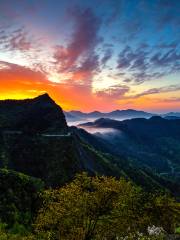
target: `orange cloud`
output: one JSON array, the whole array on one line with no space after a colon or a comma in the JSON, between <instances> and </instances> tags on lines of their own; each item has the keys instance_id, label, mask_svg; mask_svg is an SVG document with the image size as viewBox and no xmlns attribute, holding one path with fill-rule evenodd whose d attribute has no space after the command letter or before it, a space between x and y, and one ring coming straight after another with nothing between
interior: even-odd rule
<instances>
[{"instance_id":1,"label":"orange cloud","mask_svg":"<svg viewBox=\"0 0 180 240\"><path fill-rule=\"evenodd\" d=\"M120 89L112 88L107 93L102 92L98 94L93 94L92 91L91 86L78 83L76 81L70 80L65 83L54 83L48 80L45 74L39 71L35 71L26 67L20 66L18 65L0 61L0 99L17 99L32 98L45 92L46 92L65 110L70 110L75 109L85 111L91 111L95 110L106 111L110 111L116 109L123 109L130 108L141 109L151 111L165 111L168 109L175 110L180 108L180 100L177 98L167 97L167 93L164 91L162 97L159 92L155 93L155 91L150 91L151 94L147 96L147 94L143 95L143 94L130 98L124 96L129 89L124 86L120 86ZM172 87L167 91L172 90Z\"/></svg>"},{"instance_id":2,"label":"orange cloud","mask_svg":"<svg viewBox=\"0 0 180 240\"><path fill-rule=\"evenodd\" d=\"M153 112L159 112L174 111L178 111L176 110L180 109L180 99L172 100L172 98L169 98L165 99L165 96L157 97L157 95L153 97L147 96L143 96L136 99L126 100L128 99L123 99L118 101L121 106L124 106L125 109L130 108L131 108Z\"/></svg>"},{"instance_id":3,"label":"orange cloud","mask_svg":"<svg viewBox=\"0 0 180 240\"><path fill-rule=\"evenodd\" d=\"M91 93L91 89L87 86L78 84L73 84L67 83L54 83L48 80L44 74L40 72L31 70L31 69L14 64L4 62L0 62L0 66L2 65L7 67L0 68L0 99L18 99L31 98L46 92L60 105L66 110L75 109L80 109L84 111L90 111L94 109L106 110L111 109L114 107L112 103L99 98Z\"/></svg>"}]
</instances>

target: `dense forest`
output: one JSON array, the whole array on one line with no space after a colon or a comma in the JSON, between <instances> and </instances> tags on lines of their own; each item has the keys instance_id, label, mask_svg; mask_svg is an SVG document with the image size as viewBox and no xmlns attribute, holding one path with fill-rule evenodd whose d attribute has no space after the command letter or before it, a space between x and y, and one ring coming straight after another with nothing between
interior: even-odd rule
<instances>
[{"instance_id":1,"label":"dense forest","mask_svg":"<svg viewBox=\"0 0 180 240\"><path fill-rule=\"evenodd\" d=\"M79 240L102 239L164 239L169 234L178 233L179 215L180 205L173 198L166 194L155 193L151 194L144 191L139 187L124 179L116 179L113 177L98 176L94 177L89 177L86 173L78 174L74 180L68 184L62 187L54 189L44 189L42 182L37 179L31 178L25 175L5 170L1 170L1 206L0 213L1 217L0 232L0 239L30 239L34 240L41 239L53 240L57 239L75 239Z\"/></svg>"}]
</instances>

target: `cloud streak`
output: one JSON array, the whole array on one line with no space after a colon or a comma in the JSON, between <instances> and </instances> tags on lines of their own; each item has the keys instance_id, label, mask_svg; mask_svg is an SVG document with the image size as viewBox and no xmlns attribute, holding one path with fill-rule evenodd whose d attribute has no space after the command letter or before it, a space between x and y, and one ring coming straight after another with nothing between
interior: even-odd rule
<instances>
[{"instance_id":1,"label":"cloud streak","mask_svg":"<svg viewBox=\"0 0 180 240\"><path fill-rule=\"evenodd\" d=\"M90 8L83 10L79 8L73 8L69 13L74 20L75 21L74 32L70 41L67 47L61 46L56 46L55 49L54 57L56 65L60 73L65 72L71 73L74 75L74 79L76 79L77 75L81 75L81 81L85 81L90 82L94 71L97 71L99 64L99 58L97 54L95 54L95 48L102 40L98 35L98 33L101 23L100 19L95 16L93 12Z\"/></svg>"},{"instance_id":2,"label":"cloud streak","mask_svg":"<svg viewBox=\"0 0 180 240\"><path fill-rule=\"evenodd\" d=\"M6 38L6 43L4 47L9 51L30 51L33 47L32 40L30 40L28 35L23 28L16 29L18 30L13 31L12 35L7 39Z\"/></svg>"},{"instance_id":3,"label":"cloud streak","mask_svg":"<svg viewBox=\"0 0 180 240\"><path fill-rule=\"evenodd\" d=\"M125 97L125 94L129 92L130 88L128 86L122 85L116 85L112 86L107 89L106 89L99 91L96 92L96 95L101 98L111 100L117 100Z\"/></svg>"},{"instance_id":4,"label":"cloud streak","mask_svg":"<svg viewBox=\"0 0 180 240\"><path fill-rule=\"evenodd\" d=\"M180 91L180 85L171 85L167 86L158 88L152 88L137 94L131 96L123 97L126 99L135 99L149 95L157 94L162 93L166 93Z\"/></svg>"},{"instance_id":5,"label":"cloud streak","mask_svg":"<svg viewBox=\"0 0 180 240\"><path fill-rule=\"evenodd\" d=\"M151 47L147 46L140 45L142 46L133 49L129 46L127 46L119 53L117 63L117 69L123 72L124 71L128 71L131 77L130 78L136 83L142 83L149 80L153 79L160 78L167 75L172 73L179 72L180 68L180 54L178 49L174 48L174 43L166 45L161 44L161 48L163 48L163 51L157 51L157 47L155 46Z\"/></svg>"}]
</instances>

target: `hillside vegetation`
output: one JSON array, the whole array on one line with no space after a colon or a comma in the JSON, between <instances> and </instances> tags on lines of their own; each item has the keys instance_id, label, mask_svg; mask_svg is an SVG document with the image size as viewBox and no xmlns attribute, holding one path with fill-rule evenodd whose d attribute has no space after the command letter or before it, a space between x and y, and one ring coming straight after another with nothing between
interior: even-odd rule
<instances>
[{"instance_id":1,"label":"hillside vegetation","mask_svg":"<svg viewBox=\"0 0 180 240\"><path fill-rule=\"evenodd\" d=\"M90 134L83 130L68 127L62 109L46 94L33 99L14 101L0 101L0 240L66 240L87 240L140 239L162 239L169 234L173 234L178 231L180 211L179 203L175 201L179 198L178 182L173 179L162 176L149 167L140 167L139 160L122 154L118 149L128 149L118 140L119 146L114 141L110 142L105 139ZM139 141L142 141L142 134L139 129ZM149 143L145 139L144 144Z\"/></svg>"}]
</instances>

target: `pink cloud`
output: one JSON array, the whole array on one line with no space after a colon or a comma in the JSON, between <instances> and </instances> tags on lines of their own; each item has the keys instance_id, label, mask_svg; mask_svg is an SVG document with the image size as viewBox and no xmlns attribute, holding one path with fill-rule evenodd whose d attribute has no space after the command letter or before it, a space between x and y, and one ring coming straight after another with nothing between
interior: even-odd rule
<instances>
[{"instance_id":1,"label":"pink cloud","mask_svg":"<svg viewBox=\"0 0 180 240\"><path fill-rule=\"evenodd\" d=\"M48 80L45 74L39 71L35 71L26 67L20 66L16 64L7 63L7 62L0 61L0 94L1 98L14 98L14 96L21 98L34 97L41 94L45 92L49 93L52 98L60 105L66 110L75 109L80 109L84 111L92 111L93 109L97 109L101 110L105 109L111 109L115 106L112 102L105 99L100 98L91 92L91 86L75 83L54 83Z\"/></svg>"},{"instance_id":2,"label":"pink cloud","mask_svg":"<svg viewBox=\"0 0 180 240\"><path fill-rule=\"evenodd\" d=\"M32 44L30 40L28 38L28 34L23 30L25 29L21 28L13 32L12 36L10 37L9 42L7 46L8 49L10 50L14 50L27 51L31 49L32 48Z\"/></svg>"},{"instance_id":3,"label":"pink cloud","mask_svg":"<svg viewBox=\"0 0 180 240\"><path fill-rule=\"evenodd\" d=\"M130 88L128 86L122 85L115 85L113 86L112 86L107 89L102 90L97 92L96 93L97 96L100 97L104 99L108 99L112 101L115 100L119 100L120 98L124 98L124 96L128 91L129 93Z\"/></svg>"},{"instance_id":4,"label":"pink cloud","mask_svg":"<svg viewBox=\"0 0 180 240\"><path fill-rule=\"evenodd\" d=\"M73 75L72 80L76 80L76 77L81 75L81 79L77 78L77 80L90 82L94 72L98 69L99 61L98 57L95 53L95 49L98 44L101 40L98 36L98 32L100 27L101 21L94 14L91 9L82 10L77 7L69 12L70 16L75 20L74 32L71 40L67 47L61 46L56 46L55 49L54 58L59 72L71 72Z\"/></svg>"}]
</instances>

